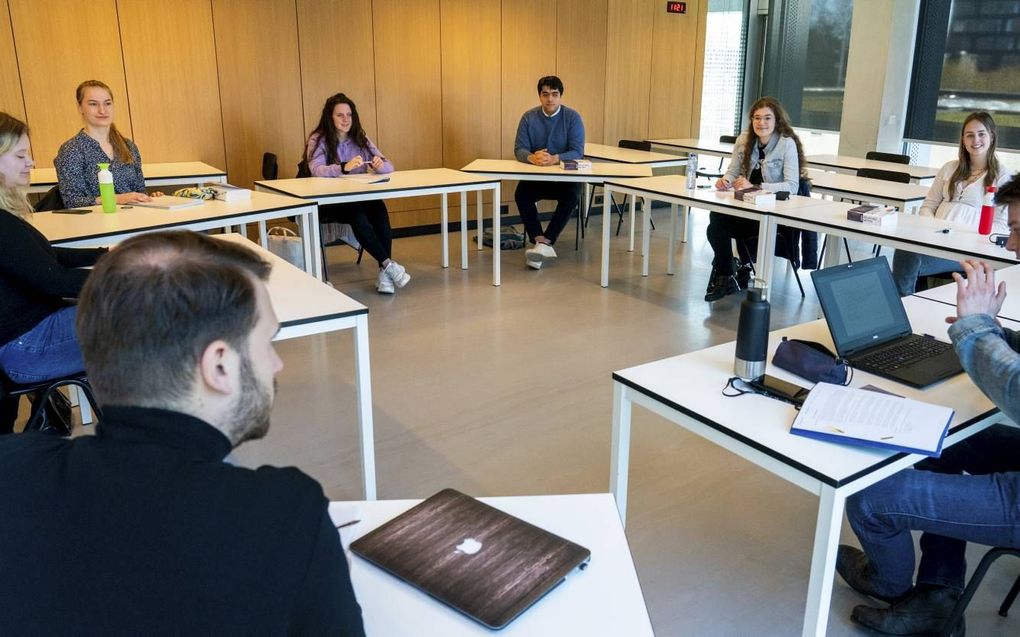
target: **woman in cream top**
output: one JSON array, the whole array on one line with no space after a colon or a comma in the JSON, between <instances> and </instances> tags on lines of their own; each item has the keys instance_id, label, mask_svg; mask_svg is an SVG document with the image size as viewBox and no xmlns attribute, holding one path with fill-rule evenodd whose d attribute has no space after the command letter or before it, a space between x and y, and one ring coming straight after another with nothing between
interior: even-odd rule
<instances>
[{"instance_id":1,"label":"woman in cream top","mask_svg":"<svg viewBox=\"0 0 1020 637\"><path fill-rule=\"evenodd\" d=\"M961 130L958 158L947 163L938 171L920 211L920 215L933 216L973 230L977 229L986 188L992 185L999 187L1011 178L1011 171L1001 165L995 153L997 135L994 120L987 112L974 112L966 118ZM963 272L957 261L897 250L893 259L893 272L900 295L905 296L914 293L918 276L950 272ZM996 207L992 232L1008 234L1007 213L1005 206Z\"/></svg>"}]
</instances>

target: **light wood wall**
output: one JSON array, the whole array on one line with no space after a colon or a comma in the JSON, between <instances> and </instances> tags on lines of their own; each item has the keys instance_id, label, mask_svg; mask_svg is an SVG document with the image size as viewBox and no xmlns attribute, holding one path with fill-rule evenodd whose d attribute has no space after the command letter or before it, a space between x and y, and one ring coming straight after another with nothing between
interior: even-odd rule
<instances>
[{"instance_id":1,"label":"light wood wall","mask_svg":"<svg viewBox=\"0 0 1020 637\"><path fill-rule=\"evenodd\" d=\"M588 141L614 144L622 138L685 136L698 130L707 0L689 1L687 15L666 14L661 0L255 0L0 0L0 109L28 120L38 166L50 166L60 144L81 128L73 90L84 79L101 79L114 91L117 127L136 141L146 162L198 160L226 168L231 182L247 186L260 177L261 155L268 150L279 155L281 177L293 176L307 135L316 125L326 97L345 91L356 103L366 131L399 169L461 166L478 157L513 157L513 140L521 113L538 104L534 83L543 75L558 74L565 83L564 103L583 114ZM395 227L437 222L436 198L391 201ZM512 199L512 185L503 189L505 199Z\"/></svg>"}]
</instances>

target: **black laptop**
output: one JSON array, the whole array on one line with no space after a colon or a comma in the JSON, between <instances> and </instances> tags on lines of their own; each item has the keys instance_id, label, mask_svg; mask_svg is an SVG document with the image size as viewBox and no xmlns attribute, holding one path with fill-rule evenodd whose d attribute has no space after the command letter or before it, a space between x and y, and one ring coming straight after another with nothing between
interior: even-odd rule
<instances>
[{"instance_id":1,"label":"black laptop","mask_svg":"<svg viewBox=\"0 0 1020 637\"><path fill-rule=\"evenodd\" d=\"M960 373L963 369L952 345L929 336L914 334L885 257L880 257L813 271L811 275L836 351L855 368L918 388L922 388Z\"/></svg>"},{"instance_id":2,"label":"black laptop","mask_svg":"<svg viewBox=\"0 0 1020 637\"><path fill-rule=\"evenodd\" d=\"M353 542L351 551L426 593L492 629L501 629L560 583L573 571L585 568L590 558L589 550L452 489L445 489Z\"/></svg>"}]
</instances>

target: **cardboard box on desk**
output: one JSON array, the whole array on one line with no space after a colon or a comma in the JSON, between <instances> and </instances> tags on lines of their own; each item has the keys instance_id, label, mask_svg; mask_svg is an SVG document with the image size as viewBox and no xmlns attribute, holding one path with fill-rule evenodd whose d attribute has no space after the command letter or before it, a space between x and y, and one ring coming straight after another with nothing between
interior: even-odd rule
<instances>
[{"instance_id":1,"label":"cardboard box on desk","mask_svg":"<svg viewBox=\"0 0 1020 637\"><path fill-rule=\"evenodd\" d=\"M735 199L754 205L775 204L776 200L775 193L758 188L747 188L734 191Z\"/></svg>"},{"instance_id":2,"label":"cardboard box on desk","mask_svg":"<svg viewBox=\"0 0 1020 637\"><path fill-rule=\"evenodd\" d=\"M561 163L564 170L575 170L584 172L587 171L591 172L592 166L592 162L584 159L580 159L576 160L566 160Z\"/></svg>"},{"instance_id":3,"label":"cardboard box on desk","mask_svg":"<svg viewBox=\"0 0 1020 637\"><path fill-rule=\"evenodd\" d=\"M866 225L885 226L894 225L898 217L897 212L893 209L888 207L863 205L853 208L847 211L847 219L850 221L859 222Z\"/></svg>"}]
</instances>

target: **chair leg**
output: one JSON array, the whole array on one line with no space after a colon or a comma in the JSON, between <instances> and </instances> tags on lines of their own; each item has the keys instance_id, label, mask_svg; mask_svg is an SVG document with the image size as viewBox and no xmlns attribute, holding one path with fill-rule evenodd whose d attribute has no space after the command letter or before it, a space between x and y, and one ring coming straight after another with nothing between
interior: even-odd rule
<instances>
[{"instance_id":1,"label":"chair leg","mask_svg":"<svg viewBox=\"0 0 1020 637\"><path fill-rule=\"evenodd\" d=\"M1020 556L1020 551L1015 549L999 548L992 548L986 553L977 566L961 596L955 605L952 613L942 628L940 634L944 637L952 637L978 587L983 579L992 563L1001 556L1009 554Z\"/></svg>"},{"instance_id":2,"label":"chair leg","mask_svg":"<svg viewBox=\"0 0 1020 637\"><path fill-rule=\"evenodd\" d=\"M356 261L356 263L360 265L362 261L364 251L364 247L359 247L357 251L358 255L358 257Z\"/></svg>"},{"instance_id":3,"label":"chair leg","mask_svg":"<svg viewBox=\"0 0 1020 637\"><path fill-rule=\"evenodd\" d=\"M322 257L322 269L323 279L326 283L329 281L328 270L328 262L326 254L325 246L320 243L320 249ZM359 257L359 263L360 261L360 255Z\"/></svg>"},{"instance_id":4,"label":"chair leg","mask_svg":"<svg viewBox=\"0 0 1020 637\"><path fill-rule=\"evenodd\" d=\"M805 291L800 278L798 268L793 266L791 261L790 263L795 277L795 280L801 293L802 299L806 297Z\"/></svg>"},{"instance_id":5,"label":"chair leg","mask_svg":"<svg viewBox=\"0 0 1020 637\"><path fill-rule=\"evenodd\" d=\"M846 254L848 259L848 262L851 263L853 262L848 243L848 241L844 236L843 241L844 245Z\"/></svg>"},{"instance_id":6,"label":"chair leg","mask_svg":"<svg viewBox=\"0 0 1020 637\"><path fill-rule=\"evenodd\" d=\"M1001 617L1006 617L1013 603L1020 592L1020 577L1019 575L1001 605L998 612Z\"/></svg>"}]
</instances>

